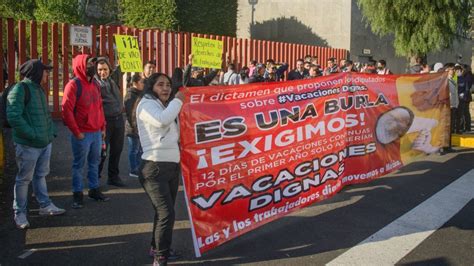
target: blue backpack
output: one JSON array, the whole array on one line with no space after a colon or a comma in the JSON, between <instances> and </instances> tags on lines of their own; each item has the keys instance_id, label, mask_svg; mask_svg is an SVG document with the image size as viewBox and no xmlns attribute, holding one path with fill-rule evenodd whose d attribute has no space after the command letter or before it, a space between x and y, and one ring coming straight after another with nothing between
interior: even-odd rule
<instances>
[{"instance_id":1,"label":"blue backpack","mask_svg":"<svg viewBox=\"0 0 474 266\"><path fill-rule=\"evenodd\" d=\"M76 84L76 104L79 100L81 96L82 92L82 86L80 80L76 77L73 78L73 79ZM74 115L76 112L76 105L74 107Z\"/></svg>"}]
</instances>

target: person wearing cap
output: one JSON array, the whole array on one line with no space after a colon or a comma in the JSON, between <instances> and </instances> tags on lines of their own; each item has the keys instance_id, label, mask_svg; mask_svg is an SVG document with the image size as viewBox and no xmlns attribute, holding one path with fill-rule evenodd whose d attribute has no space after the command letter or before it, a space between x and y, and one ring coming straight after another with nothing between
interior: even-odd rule
<instances>
[{"instance_id":1,"label":"person wearing cap","mask_svg":"<svg viewBox=\"0 0 474 266\"><path fill-rule=\"evenodd\" d=\"M96 71L95 59L86 54L79 54L73 60L73 71L75 78L69 81L64 88L64 95L62 101L62 116L64 124L68 127L71 132L71 140L73 156L72 173L73 201L72 208L83 208L83 169L86 162L88 166L87 177L89 190L88 194L89 198L101 202L110 200L107 196L103 195L99 188L98 170L99 168L102 141L105 137L105 131L106 125L100 89L94 79Z\"/></svg>"},{"instance_id":2,"label":"person wearing cap","mask_svg":"<svg viewBox=\"0 0 474 266\"><path fill-rule=\"evenodd\" d=\"M209 74L205 75L203 74L204 72L202 68L198 67L194 67L192 66L193 60L193 54L188 55L189 63L185 68L183 75L183 87L187 87L208 86L209 84L214 78L217 74L217 70L212 70Z\"/></svg>"},{"instance_id":3,"label":"person wearing cap","mask_svg":"<svg viewBox=\"0 0 474 266\"><path fill-rule=\"evenodd\" d=\"M263 64L257 64L255 68L255 73L249 78L249 82L247 83L254 83L265 82L265 78L264 75L266 70L266 66Z\"/></svg>"},{"instance_id":4,"label":"person wearing cap","mask_svg":"<svg viewBox=\"0 0 474 266\"><path fill-rule=\"evenodd\" d=\"M112 68L107 58L103 57L98 57L96 63L97 71L95 77L95 81L99 84L103 105L104 113L106 121L106 138L105 136L106 149L109 150L108 155L109 159L108 164L108 177L107 184L119 187L123 187L125 185L119 175L119 167L120 159L123 148L125 136L125 127L123 98L119 88L110 75ZM101 157L101 161L99 165L99 178L100 178L106 157Z\"/></svg>"},{"instance_id":5,"label":"person wearing cap","mask_svg":"<svg viewBox=\"0 0 474 266\"><path fill-rule=\"evenodd\" d=\"M437 62L436 64L435 62L433 69L430 73L434 73L443 72L443 67L444 67L442 63L441 62Z\"/></svg>"},{"instance_id":6,"label":"person wearing cap","mask_svg":"<svg viewBox=\"0 0 474 266\"><path fill-rule=\"evenodd\" d=\"M45 176L49 173L52 142L56 134L49 110L45 94L42 85L46 85L49 79L49 72L53 67L45 65L38 59L33 59L26 62L20 66L20 75L25 78L13 87L8 95L6 112L8 121L13 130L13 138L15 147L16 159L18 170L15 181L13 206L14 212L14 220L18 228L24 229L30 226L27 217L28 188L31 181L36 200L40 204L39 215L43 216L62 215L66 210L57 207L51 200L48 195L46 180Z\"/></svg>"}]
</instances>

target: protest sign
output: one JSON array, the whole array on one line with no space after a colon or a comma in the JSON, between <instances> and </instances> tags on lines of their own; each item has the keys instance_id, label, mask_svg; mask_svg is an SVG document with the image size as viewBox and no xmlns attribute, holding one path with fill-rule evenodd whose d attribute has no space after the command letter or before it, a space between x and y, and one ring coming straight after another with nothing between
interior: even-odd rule
<instances>
[{"instance_id":1,"label":"protest sign","mask_svg":"<svg viewBox=\"0 0 474 266\"><path fill-rule=\"evenodd\" d=\"M69 31L70 29L70 45L77 46L87 46L91 47L92 45L92 30L90 27L86 26L75 26L71 25Z\"/></svg>"},{"instance_id":2,"label":"protest sign","mask_svg":"<svg viewBox=\"0 0 474 266\"><path fill-rule=\"evenodd\" d=\"M135 36L123 35L114 35L118 58L122 72L143 72L143 67L139 47L137 38Z\"/></svg>"},{"instance_id":3,"label":"protest sign","mask_svg":"<svg viewBox=\"0 0 474 266\"><path fill-rule=\"evenodd\" d=\"M220 69L222 64L222 60L223 42L218 40L205 39L205 38L192 37L192 44L191 51L194 56L193 59L193 66L208 68Z\"/></svg>"},{"instance_id":4,"label":"protest sign","mask_svg":"<svg viewBox=\"0 0 474 266\"><path fill-rule=\"evenodd\" d=\"M425 75L376 75L353 73L342 73L318 78L283 82L250 84L237 86L198 87L186 92L186 101L180 114L181 138L181 159L185 192L192 228L196 256L260 226L304 207L332 196L347 185L367 182L392 172L415 159L438 150L447 145L449 138L449 93L446 73Z\"/></svg>"}]
</instances>

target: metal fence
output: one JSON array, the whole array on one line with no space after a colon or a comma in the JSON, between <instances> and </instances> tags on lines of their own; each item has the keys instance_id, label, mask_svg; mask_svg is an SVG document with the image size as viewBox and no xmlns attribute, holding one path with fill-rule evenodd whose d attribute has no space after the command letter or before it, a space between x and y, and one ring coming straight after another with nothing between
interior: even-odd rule
<instances>
[{"instance_id":1,"label":"metal fence","mask_svg":"<svg viewBox=\"0 0 474 266\"><path fill-rule=\"evenodd\" d=\"M326 66L327 59L333 57L339 59L347 58L347 50L307 45L260 40L238 38L226 36L180 32L163 31L156 29L140 29L121 26L91 25L92 35L96 37L92 47L81 47L71 46L69 42L69 23L52 23L22 20L16 21L10 18L0 18L0 69L1 74L6 67L9 79L0 78L0 90L4 89L5 83L12 84L16 82L18 66L30 58L41 58L43 62L52 64L53 68L50 82L46 89L53 117L60 117L61 108L60 104L62 95L63 85L67 83L71 75L72 58L77 54L89 53L95 56L107 56L114 66L116 58L114 47L114 34L123 34L137 36L143 61L155 60L157 65L156 71L171 75L174 68L185 66L188 62L188 56L191 52L191 37L195 36L223 41L223 62L227 54L238 68L247 65L250 60L264 61L270 57L278 62L288 62L290 67L294 67L298 58L302 58L307 55L317 56L322 67Z\"/></svg>"}]
</instances>

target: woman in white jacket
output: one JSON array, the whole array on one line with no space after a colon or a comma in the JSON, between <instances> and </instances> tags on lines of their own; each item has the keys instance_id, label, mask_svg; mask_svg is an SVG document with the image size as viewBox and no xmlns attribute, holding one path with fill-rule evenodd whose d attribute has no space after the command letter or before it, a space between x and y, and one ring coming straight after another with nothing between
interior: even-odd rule
<instances>
[{"instance_id":1,"label":"woman in white jacket","mask_svg":"<svg viewBox=\"0 0 474 266\"><path fill-rule=\"evenodd\" d=\"M179 139L178 115L184 102L184 94L178 91L174 99L169 101L171 93L171 80L167 75L160 73L154 73L146 81L143 96L137 107L136 114L138 131L143 151L139 179L145 191L149 197L155 210L152 243L152 249L154 249L155 259L154 265L166 265L168 259L175 257L175 253L171 250L172 232L175 219L174 205L179 185L180 165L180 155L178 143Z\"/></svg>"}]
</instances>

